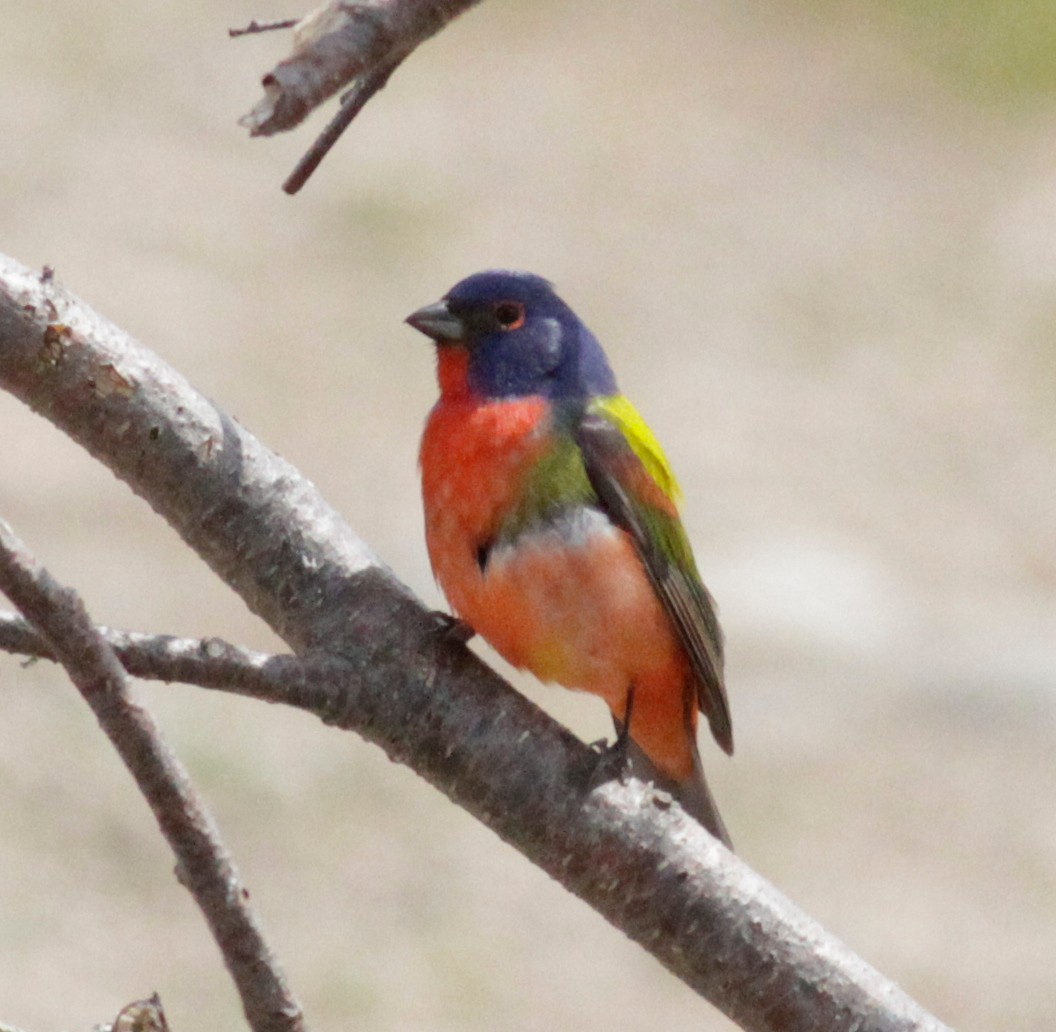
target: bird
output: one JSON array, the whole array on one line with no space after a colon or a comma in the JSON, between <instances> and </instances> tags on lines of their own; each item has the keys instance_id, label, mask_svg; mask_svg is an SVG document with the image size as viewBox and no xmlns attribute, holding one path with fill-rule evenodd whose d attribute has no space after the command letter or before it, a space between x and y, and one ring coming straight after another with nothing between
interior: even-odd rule
<instances>
[{"instance_id":1,"label":"bird","mask_svg":"<svg viewBox=\"0 0 1056 1032\"><path fill-rule=\"evenodd\" d=\"M419 453L427 548L433 572L457 620L490 643L508 662L542 680L600 696L612 712L621 767L669 792L693 818L732 850L730 838L705 779L695 731L702 711L720 748L733 755L732 725L723 674L724 642L713 599L703 584L679 513L680 487L658 440L618 385L602 345L545 278L527 272L488 270L462 279L439 300L414 311L405 321L434 342L440 395L427 418Z\"/></svg>"}]
</instances>

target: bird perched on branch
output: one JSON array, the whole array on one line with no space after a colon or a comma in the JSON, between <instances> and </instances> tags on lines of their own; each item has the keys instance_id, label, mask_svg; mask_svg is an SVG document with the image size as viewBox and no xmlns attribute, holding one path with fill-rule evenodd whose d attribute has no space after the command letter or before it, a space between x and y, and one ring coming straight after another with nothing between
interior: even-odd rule
<instances>
[{"instance_id":1,"label":"bird perched on branch","mask_svg":"<svg viewBox=\"0 0 1056 1032\"><path fill-rule=\"evenodd\" d=\"M601 696L610 707L618 732L617 742L631 771L670 791L690 814L729 846L730 840L704 777L696 739L697 712L703 712L720 747L732 754L732 731L723 677L723 641L711 597L703 585L678 513L679 487L659 443L630 402L621 395L601 344L543 278L520 272L487 271L463 279L439 301L415 311L406 321L436 342L440 396L427 421L420 452L428 552L435 575L455 613L514 666L528 669L541 679Z\"/></svg>"}]
</instances>

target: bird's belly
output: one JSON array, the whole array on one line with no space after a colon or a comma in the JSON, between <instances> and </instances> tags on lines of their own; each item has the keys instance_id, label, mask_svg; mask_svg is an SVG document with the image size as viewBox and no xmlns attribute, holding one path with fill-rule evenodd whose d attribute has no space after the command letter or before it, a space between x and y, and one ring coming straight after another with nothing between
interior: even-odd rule
<instances>
[{"instance_id":1,"label":"bird's belly","mask_svg":"<svg viewBox=\"0 0 1056 1032\"><path fill-rule=\"evenodd\" d=\"M628 536L594 508L582 507L571 510L553 522L526 530L509 543L499 543L489 554L483 571L475 564L451 585L440 581L457 611L512 664L529 670L542 679L603 696L615 713L622 714L629 685L684 680L684 656Z\"/></svg>"}]
</instances>

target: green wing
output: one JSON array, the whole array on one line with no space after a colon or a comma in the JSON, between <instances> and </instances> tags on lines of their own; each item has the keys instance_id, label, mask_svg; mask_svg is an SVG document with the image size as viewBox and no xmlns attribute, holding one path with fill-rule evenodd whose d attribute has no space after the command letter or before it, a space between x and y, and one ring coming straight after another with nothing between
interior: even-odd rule
<instances>
[{"instance_id":1,"label":"green wing","mask_svg":"<svg viewBox=\"0 0 1056 1032\"><path fill-rule=\"evenodd\" d=\"M688 654L696 681L697 703L708 719L714 738L727 753L733 753L732 728L723 677L723 639L712 600L701 580L677 508L679 487L659 443L629 401L621 396L593 399L572 429L590 482L599 501L613 522L629 533L647 573Z\"/></svg>"}]
</instances>

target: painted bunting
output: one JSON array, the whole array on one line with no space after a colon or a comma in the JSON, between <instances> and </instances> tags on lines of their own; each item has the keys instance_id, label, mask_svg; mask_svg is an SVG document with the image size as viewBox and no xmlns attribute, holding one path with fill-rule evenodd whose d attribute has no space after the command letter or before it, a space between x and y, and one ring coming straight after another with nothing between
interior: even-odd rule
<instances>
[{"instance_id":1,"label":"painted bunting","mask_svg":"<svg viewBox=\"0 0 1056 1032\"><path fill-rule=\"evenodd\" d=\"M625 761L631 770L670 791L690 814L729 846L729 837L705 780L696 741L697 712L702 710L720 747L732 754L732 732L723 676L723 640L712 599L702 582L678 512L679 487L658 441L618 387L602 346L544 278L521 272L485 271L461 281L439 301L415 311L406 322L435 341L440 397L427 419L420 455L428 552L435 575L455 614L517 668L528 669L542 680L600 695L612 711Z\"/></svg>"}]
</instances>

